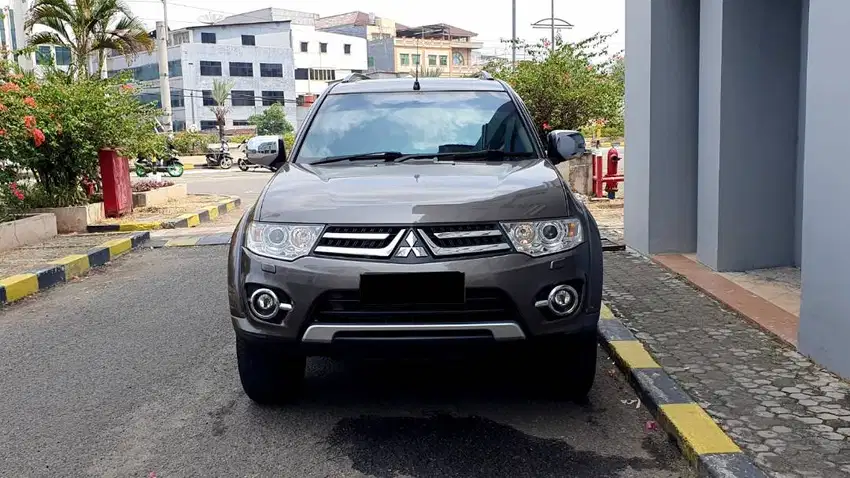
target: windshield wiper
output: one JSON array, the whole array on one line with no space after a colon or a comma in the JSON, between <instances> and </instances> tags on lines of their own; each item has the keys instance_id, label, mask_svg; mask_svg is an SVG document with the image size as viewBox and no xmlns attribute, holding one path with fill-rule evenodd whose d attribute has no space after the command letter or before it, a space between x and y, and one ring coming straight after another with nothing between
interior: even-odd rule
<instances>
[{"instance_id":1,"label":"windshield wiper","mask_svg":"<svg viewBox=\"0 0 850 478\"><path fill-rule=\"evenodd\" d=\"M385 151L381 152L376 152L348 155L344 155L327 157L310 164L317 165L333 163L345 161L372 160L382 160L390 162L407 155L397 151Z\"/></svg>"},{"instance_id":2,"label":"windshield wiper","mask_svg":"<svg viewBox=\"0 0 850 478\"><path fill-rule=\"evenodd\" d=\"M482 150L458 152L446 153L435 153L427 154L405 155L396 159L395 162L401 162L409 159L426 158L434 158L439 161L442 160L498 160L511 157L531 157L536 156L536 153L530 152L506 152L502 150L488 149L490 150Z\"/></svg>"}]
</instances>

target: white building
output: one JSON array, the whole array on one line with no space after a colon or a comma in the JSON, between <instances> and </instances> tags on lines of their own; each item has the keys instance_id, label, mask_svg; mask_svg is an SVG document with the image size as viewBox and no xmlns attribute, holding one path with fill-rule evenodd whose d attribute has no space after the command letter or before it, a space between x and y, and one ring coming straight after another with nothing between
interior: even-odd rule
<instances>
[{"instance_id":1,"label":"white building","mask_svg":"<svg viewBox=\"0 0 850 478\"><path fill-rule=\"evenodd\" d=\"M298 25L292 25L293 35L296 95L302 98L302 102L307 96L320 94L327 86L329 81L341 79L354 72L364 72L367 68L367 42L365 38L359 38L347 35L317 31L314 26ZM306 98L309 104L310 99Z\"/></svg>"},{"instance_id":2,"label":"white building","mask_svg":"<svg viewBox=\"0 0 850 478\"><path fill-rule=\"evenodd\" d=\"M25 29L25 16L28 9L28 5L26 0L0 0L0 58L7 59L12 59L11 51L21 49L27 47L27 41ZM30 56L20 55L17 59L18 64L25 69L31 69L33 65L33 60Z\"/></svg>"},{"instance_id":3,"label":"white building","mask_svg":"<svg viewBox=\"0 0 850 478\"><path fill-rule=\"evenodd\" d=\"M290 21L270 21L242 24L220 24L191 27L171 32L171 45L168 49L168 65L174 131L180 131L193 124L203 130L216 129L215 116L209 106L215 106L211 96L214 80L228 80L234 83L228 105L232 107L227 119L227 126L244 126L251 115L260 113L276 102L283 104L289 121L296 126L294 74ZM144 101L160 102L158 52L150 54L143 52L129 62L122 56L110 56L106 62L109 76L130 68Z\"/></svg>"}]
</instances>

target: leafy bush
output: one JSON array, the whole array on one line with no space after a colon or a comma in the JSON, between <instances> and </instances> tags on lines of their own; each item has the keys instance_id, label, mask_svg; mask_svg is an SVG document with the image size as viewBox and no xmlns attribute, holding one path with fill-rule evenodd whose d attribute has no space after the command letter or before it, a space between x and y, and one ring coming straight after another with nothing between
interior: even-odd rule
<instances>
[{"instance_id":1,"label":"leafy bush","mask_svg":"<svg viewBox=\"0 0 850 478\"><path fill-rule=\"evenodd\" d=\"M14 159L18 167L32 172L36 182L45 195L45 207L58 207L86 204L88 199L80 184L84 178L99 178L98 151L104 148L115 148L123 156L134 157L138 154L155 156L164 153L165 140L155 131L158 112L152 105L139 103L131 87L124 85L122 77L106 79L84 77L75 79L58 70L47 69L44 78L38 81L31 75L12 73L13 69L0 69L0 103L4 106L0 120L0 131L3 131L4 141L0 141L0 159Z\"/></svg>"},{"instance_id":2,"label":"leafy bush","mask_svg":"<svg viewBox=\"0 0 850 478\"><path fill-rule=\"evenodd\" d=\"M279 103L274 103L262 113L250 116L247 123L257 126L257 135L282 135L293 131L294 129L291 123L287 121L284 109Z\"/></svg>"},{"instance_id":3,"label":"leafy bush","mask_svg":"<svg viewBox=\"0 0 850 478\"><path fill-rule=\"evenodd\" d=\"M230 143L236 143L238 144L243 142L244 141L251 139L255 135L247 134L244 134L240 135L234 135L229 137L228 139Z\"/></svg>"},{"instance_id":4,"label":"leafy bush","mask_svg":"<svg viewBox=\"0 0 850 478\"><path fill-rule=\"evenodd\" d=\"M283 134L283 139L285 147L287 157L288 157L294 145L295 139L295 133L292 131Z\"/></svg>"},{"instance_id":5,"label":"leafy bush","mask_svg":"<svg viewBox=\"0 0 850 478\"><path fill-rule=\"evenodd\" d=\"M179 154L188 155L192 155L205 154L208 143L218 143L218 136L215 134L207 134L199 132L182 131L174 135L174 143L175 148Z\"/></svg>"},{"instance_id":6,"label":"leafy bush","mask_svg":"<svg viewBox=\"0 0 850 478\"><path fill-rule=\"evenodd\" d=\"M174 185L174 183L170 181L166 180L146 180L132 183L132 192L145 192L157 189Z\"/></svg>"}]
</instances>

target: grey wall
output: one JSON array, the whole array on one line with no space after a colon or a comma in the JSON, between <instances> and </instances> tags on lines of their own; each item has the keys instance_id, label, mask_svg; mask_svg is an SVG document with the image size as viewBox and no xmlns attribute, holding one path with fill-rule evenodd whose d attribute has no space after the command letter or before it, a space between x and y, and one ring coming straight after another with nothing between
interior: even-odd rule
<instances>
[{"instance_id":1,"label":"grey wall","mask_svg":"<svg viewBox=\"0 0 850 478\"><path fill-rule=\"evenodd\" d=\"M836 142L846 138L850 129L850 84L847 80L850 68L846 61L847 33L850 29L850 3L846 0L817 0L809 3L808 24L805 130L803 190L802 255L802 296L799 339L799 349L846 378L850 378L850 265L850 255L847 251L847 239L850 235L850 209L846 205L845 195L850 188L850 179L842 167L844 158L835 155Z\"/></svg>"},{"instance_id":2,"label":"grey wall","mask_svg":"<svg viewBox=\"0 0 850 478\"><path fill-rule=\"evenodd\" d=\"M337 25L339 26L334 26L320 29L320 31L335 33L362 38L367 38L367 28L365 25L361 26L355 25Z\"/></svg>"},{"instance_id":3,"label":"grey wall","mask_svg":"<svg viewBox=\"0 0 850 478\"><path fill-rule=\"evenodd\" d=\"M796 178L795 197L795 227L794 250L794 265L798 267L802 264L802 220L803 214L802 207L803 203L805 127L806 111L807 68L809 0L802 0L801 11L801 33L800 66L798 116Z\"/></svg>"},{"instance_id":4,"label":"grey wall","mask_svg":"<svg viewBox=\"0 0 850 478\"><path fill-rule=\"evenodd\" d=\"M794 264L795 212L799 95L801 0L701 0L700 25L699 163L697 255L700 261L719 271L742 270Z\"/></svg>"},{"instance_id":5,"label":"grey wall","mask_svg":"<svg viewBox=\"0 0 850 478\"><path fill-rule=\"evenodd\" d=\"M699 4L691 0L629 0L626 4L626 47L628 51L626 79L626 130L629 141L629 160L625 165L630 199L625 204L625 236L628 245L644 253L691 252L696 249L697 122L699 18Z\"/></svg>"}]
</instances>

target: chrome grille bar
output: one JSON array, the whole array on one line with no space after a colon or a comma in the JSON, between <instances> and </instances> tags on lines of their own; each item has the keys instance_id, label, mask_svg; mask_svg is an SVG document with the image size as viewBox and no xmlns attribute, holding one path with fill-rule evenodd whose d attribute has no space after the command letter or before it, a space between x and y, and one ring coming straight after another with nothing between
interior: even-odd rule
<instances>
[{"instance_id":1,"label":"chrome grille bar","mask_svg":"<svg viewBox=\"0 0 850 478\"><path fill-rule=\"evenodd\" d=\"M389 243L385 247L379 248L357 248L347 247L325 246L321 245L315 248L315 252L327 254L351 256L380 257L389 257L401 240L407 229L401 229ZM360 236L371 235L381 235L384 237L376 238L372 237L368 238L364 237L344 237L346 238L337 237L337 239L349 239L378 240L386 239L390 234L376 233L325 233L322 238L332 239L335 237L329 237L329 234L339 234Z\"/></svg>"},{"instance_id":2,"label":"chrome grille bar","mask_svg":"<svg viewBox=\"0 0 850 478\"><path fill-rule=\"evenodd\" d=\"M326 239L339 239L362 240L384 240L391 235L387 233L356 233L334 232L327 232L322 237Z\"/></svg>"},{"instance_id":3,"label":"chrome grille bar","mask_svg":"<svg viewBox=\"0 0 850 478\"><path fill-rule=\"evenodd\" d=\"M474 238L475 237L489 237L502 235L501 231L497 229L492 229L488 230L459 231L437 232L433 234L435 238L440 239Z\"/></svg>"},{"instance_id":4,"label":"chrome grille bar","mask_svg":"<svg viewBox=\"0 0 850 478\"><path fill-rule=\"evenodd\" d=\"M510 246L505 242L498 243L455 247L442 247L436 244L429 236L426 231L422 229L418 229L419 234L425 242L432 253L436 256L441 257L459 255L477 254L481 253L490 252L502 251L510 249ZM478 237L485 237L483 236L475 236Z\"/></svg>"}]
</instances>

